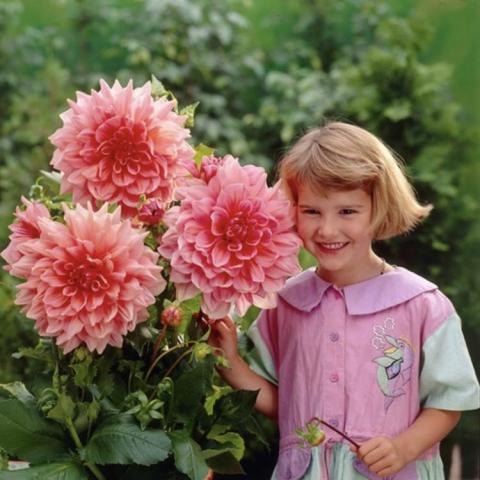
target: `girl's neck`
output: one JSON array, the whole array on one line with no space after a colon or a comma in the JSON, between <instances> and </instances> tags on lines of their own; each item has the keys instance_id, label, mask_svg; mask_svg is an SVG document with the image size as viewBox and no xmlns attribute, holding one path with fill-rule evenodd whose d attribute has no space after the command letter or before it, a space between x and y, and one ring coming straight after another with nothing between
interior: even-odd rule
<instances>
[{"instance_id":1,"label":"girl's neck","mask_svg":"<svg viewBox=\"0 0 480 480\"><path fill-rule=\"evenodd\" d=\"M360 262L353 268L346 270L329 271L322 269L320 265L317 267L316 272L319 277L328 282L333 284L338 287L343 287L365 281L383 274L389 271L393 270L393 266L389 265L384 259L378 256L371 250L369 257L368 255L364 262Z\"/></svg>"}]
</instances>

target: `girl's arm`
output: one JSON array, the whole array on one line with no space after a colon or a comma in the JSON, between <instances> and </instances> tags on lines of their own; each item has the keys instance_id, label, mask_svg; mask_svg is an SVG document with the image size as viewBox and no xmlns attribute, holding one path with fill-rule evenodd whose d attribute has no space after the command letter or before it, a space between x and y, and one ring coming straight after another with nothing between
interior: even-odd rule
<instances>
[{"instance_id":1,"label":"girl's arm","mask_svg":"<svg viewBox=\"0 0 480 480\"><path fill-rule=\"evenodd\" d=\"M425 451L443 439L457 424L461 416L461 412L426 408L420 414L413 424L406 430L394 438L382 437L375 437L362 444L358 450L357 454L362 461L368 466L369 470L381 476L386 476L395 474L407 464L415 460Z\"/></svg>"},{"instance_id":2,"label":"girl's arm","mask_svg":"<svg viewBox=\"0 0 480 480\"><path fill-rule=\"evenodd\" d=\"M237 347L237 340L236 327L234 323L228 316L211 324L212 329L209 340L209 345L222 349L224 357L229 361L229 367L225 368L219 367L217 369L224 380L235 389L254 390L259 390L256 402L256 409L262 414L274 420L277 420L278 405L278 398L277 387L250 369L246 362L240 357Z\"/></svg>"}]
</instances>

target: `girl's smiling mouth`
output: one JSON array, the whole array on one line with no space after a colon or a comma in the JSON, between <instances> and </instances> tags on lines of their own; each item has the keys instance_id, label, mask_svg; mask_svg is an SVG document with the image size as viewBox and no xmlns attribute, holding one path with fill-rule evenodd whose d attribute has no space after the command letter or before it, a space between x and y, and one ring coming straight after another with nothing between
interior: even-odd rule
<instances>
[{"instance_id":1,"label":"girl's smiling mouth","mask_svg":"<svg viewBox=\"0 0 480 480\"><path fill-rule=\"evenodd\" d=\"M318 248L323 252L331 254L337 253L350 243L348 242L332 242L328 243L317 243Z\"/></svg>"}]
</instances>

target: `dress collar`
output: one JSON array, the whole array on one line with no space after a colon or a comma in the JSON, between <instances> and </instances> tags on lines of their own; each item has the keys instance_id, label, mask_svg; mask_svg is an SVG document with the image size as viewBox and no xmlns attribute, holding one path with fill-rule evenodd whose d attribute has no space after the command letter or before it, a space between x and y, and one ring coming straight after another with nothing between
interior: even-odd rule
<instances>
[{"instance_id":1,"label":"dress collar","mask_svg":"<svg viewBox=\"0 0 480 480\"><path fill-rule=\"evenodd\" d=\"M338 289L344 296L347 310L350 315L363 315L376 313L403 303L427 291L437 290L437 286L420 276L402 267L396 267L392 270L367 280ZM320 278L312 267L287 281L286 286L279 292L279 296L290 305L304 312L309 312L319 305L325 292L330 288L337 288L332 284Z\"/></svg>"}]
</instances>

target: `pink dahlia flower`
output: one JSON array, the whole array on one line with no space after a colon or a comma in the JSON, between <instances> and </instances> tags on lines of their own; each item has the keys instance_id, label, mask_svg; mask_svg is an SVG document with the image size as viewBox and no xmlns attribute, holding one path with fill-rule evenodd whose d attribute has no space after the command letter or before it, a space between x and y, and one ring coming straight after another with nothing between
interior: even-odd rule
<instances>
[{"instance_id":1,"label":"pink dahlia flower","mask_svg":"<svg viewBox=\"0 0 480 480\"><path fill-rule=\"evenodd\" d=\"M138 212L136 208L142 193L148 198L154 197L162 201L169 201L177 181L186 174L185 165L191 162L194 154L192 147L185 142L191 132L183 127L187 117L177 115L173 110L175 102L162 99L154 101L151 95L151 86L149 81L143 87L134 89L131 80L125 88L116 81L111 89L102 79L99 92L93 90L90 95L78 92L76 102L70 101L70 109L61 115L64 125L49 138L56 148L51 164L63 173L61 188L62 193L72 192L74 202L85 203L93 200L116 202L122 206L122 215L133 216Z\"/></svg>"},{"instance_id":2,"label":"pink dahlia flower","mask_svg":"<svg viewBox=\"0 0 480 480\"><path fill-rule=\"evenodd\" d=\"M25 210L21 210L18 206L15 213L16 220L9 228L12 233L9 237L10 242L6 249L0 254L8 264L4 268L13 275L25 279L29 272L29 270L26 271L18 266L12 273L12 266L22 258L22 245L30 240L39 238L40 234L40 229L38 224L39 218L50 218L50 214L47 208L42 203L31 202L24 197L21 200L25 206Z\"/></svg>"},{"instance_id":3,"label":"pink dahlia flower","mask_svg":"<svg viewBox=\"0 0 480 480\"><path fill-rule=\"evenodd\" d=\"M159 252L171 261L171 279L176 285L178 300L184 300L202 292L202 309L210 318L220 318L227 314L233 305L242 316L251 304L266 308L274 306L277 292L284 284L287 277L300 271L297 256L301 241L293 229L293 218L288 200L284 196L278 184L272 188L267 187L265 170L254 166L241 167L233 156L225 161L223 166L218 166L216 173L207 183L197 182L176 190L181 204L169 210L164 219L169 228L163 237Z\"/></svg>"},{"instance_id":4,"label":"pink dahlia flower","mask_svg":"<svg viewBox=\"0 0 480 480\"><path fill-rule=\"evenodd\" d=\"M147 307L155 302L155 298L166 286L161 274L161 267L157 266L158 254L144 245L145 232L132 227L130 221L120 221L120 208L109 214L106 204L96 213L89 204L87 209L79 205L73 210L64 207L66 225L47 218L41 218L38 223L40 230L39 238L24 244L23 260L33 264L26 282L18 286L16 303L24 306L23 310L28 317L35 320L39 335L56 337L57 343L67 353L82 343L91 351L103 352L107 344L118 347L122 345L123 337L148 317Z\"/></svg>"}]
</instances>

